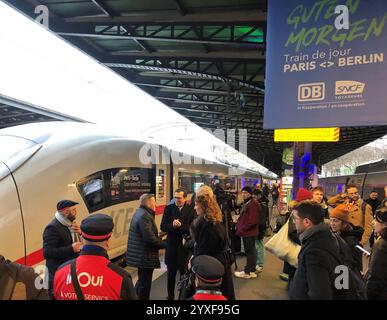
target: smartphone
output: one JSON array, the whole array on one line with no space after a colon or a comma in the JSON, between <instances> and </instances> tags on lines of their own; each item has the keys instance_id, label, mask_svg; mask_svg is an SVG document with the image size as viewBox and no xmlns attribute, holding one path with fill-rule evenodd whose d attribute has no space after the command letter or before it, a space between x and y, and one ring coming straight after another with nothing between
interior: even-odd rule
<instances>
[{"instance_id":1,"label":"smartphone","mask_svg":"<svg viewBox=\"0 0 387 320\"><path fill-rule=\"evenodd\" d=\"M372 254L360 246L358 245L355 246L355 247L360 250L364 253L368 255L369 256Z\"/></svg>"}]
</instances>

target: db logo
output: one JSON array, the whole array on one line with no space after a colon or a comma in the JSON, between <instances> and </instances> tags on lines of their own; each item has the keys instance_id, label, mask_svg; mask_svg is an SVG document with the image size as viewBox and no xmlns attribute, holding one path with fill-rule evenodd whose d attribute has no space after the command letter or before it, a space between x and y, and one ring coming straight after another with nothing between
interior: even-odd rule
<instances>
[{"instance_id":1,"label":"db logo","mask_svg":"<svg viewBox=\"0 0 387 320\"><path fill-rule=\"evenodd\" d=\"M335 95L357 94L361 94L364 92L365 84L360 82L354 81L336 81L335 84Z\"/></svg>"},{"instance_id":2,"label":"db logo","mask_svg":"<svg viewBox=\"0 0 387 320\"><path fill-rule=\"evenodd\" d=\"M91 285L95 287L101 287L103 283L103 276L91 276L86 272L82 272L77 276L80 287L87 287ZM66 284L70 284L71 282L71 276L69 273L66 280Z\"/></svg>"},{"instance_id":3,"label":"db logo","mask_svg":"<svg viewBox=\"0 0 387 320\"><path fill-rule=\"evenodd\" d=\"M299 102L308 101L320 101L325 99L325 83L323 82L318 82L320 83L316 83L302 84L298 86L298 100Z\"/></svg>"}]
</instances>

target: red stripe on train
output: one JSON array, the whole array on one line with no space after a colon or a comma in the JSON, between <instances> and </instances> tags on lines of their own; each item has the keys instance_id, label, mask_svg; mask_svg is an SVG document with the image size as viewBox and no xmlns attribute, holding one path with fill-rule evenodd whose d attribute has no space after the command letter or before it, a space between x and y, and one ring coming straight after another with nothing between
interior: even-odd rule
<instances>
[{"instance_id":1,"label":"red stripe on train","mask_svg":"<svg viewBox=\"0 0 387 320\"><path fill-rule=\"evenodd\" d=\"M16 261L18 263L29 266L32 266L37 264L45 259L43 255L43 249L40 249L26 256L26 262L24 257Z\"/></svg>"},{"instance_id":2,"label":"red stripe on train","mask_svg":"<svg viewBox=\"0 0 387 320\"><path fill-rule=\"evenodd\" d=\"M14 262L28 266L32 266L37 264L46 259L44 258L43 253L43 249L40 249L36 251L28 255L27 256L25 260L25 257L23 257ZM156 206L156 210L155 214L158 215L163 214L164 208L165 210L166 205L158 205L160 206Z\"/></svg>"},{"instance_id":3,"label":"red stripe on train","mask_svg":"<svg viewBox=\"0 0 387 320\"><path fill-rule=\"evenodd\" d=\"M163 214L164 208L165 210L166 205L159 205L161 206L156 206L156 210L155 215L158 215Z\"/></svg>"}]
</instances>

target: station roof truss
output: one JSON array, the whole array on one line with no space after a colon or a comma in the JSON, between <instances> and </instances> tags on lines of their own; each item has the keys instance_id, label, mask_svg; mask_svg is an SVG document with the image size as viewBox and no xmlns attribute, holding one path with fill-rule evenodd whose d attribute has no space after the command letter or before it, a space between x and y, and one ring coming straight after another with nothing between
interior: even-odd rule
<instances>
[{"instance_id":1,"label":"station roof truss","mask_svg":"<svg viewBox=\"0 0 387 320\"><path fill-rule=\"evenodd\" d=\"M43 4L50 10L49 28L54 32L121 75L193 122L204 128L214 129L247 129L247 156L277 173L281 172L282 143L274 143L273 130L263 130L266 30L266 0L72 0L5 0L9 3L31 17L36 17L35 7ZM387 126L373 127L342 128L339 143L315 143L313 147L313 159L316 164L321 165L387 134ZM3 120L4 112L0 113L0 126L13 125L23 121L32 122L37 119L27 110L20 110L27 113L25 118L10 117ZM236 133L235 143L243 142Z\"/></svg>"}]
</instances>

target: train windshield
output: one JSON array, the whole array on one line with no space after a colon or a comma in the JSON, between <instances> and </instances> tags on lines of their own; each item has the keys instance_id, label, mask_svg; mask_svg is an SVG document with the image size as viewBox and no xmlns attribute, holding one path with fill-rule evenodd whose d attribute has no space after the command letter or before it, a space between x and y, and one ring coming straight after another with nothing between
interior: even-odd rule
<instances>
[{"instance_id":1,"label":"train windshield","mask_svg":"<svg viewBox=\"0 0 387 320\"><path fill-rule=\"evenodd\" d=\"M6 164L9 170L13 171L22 165L34 154L40 149L41 145L34 142L20 137L4 135L0 135L0 162ZM0 173L0 179L2 179L5 173Z\"/></svg>"}]
</instances>

